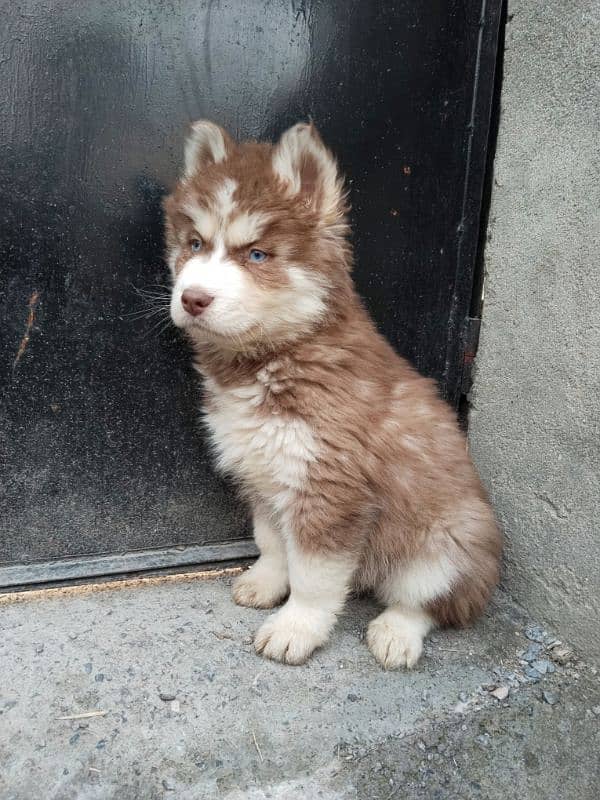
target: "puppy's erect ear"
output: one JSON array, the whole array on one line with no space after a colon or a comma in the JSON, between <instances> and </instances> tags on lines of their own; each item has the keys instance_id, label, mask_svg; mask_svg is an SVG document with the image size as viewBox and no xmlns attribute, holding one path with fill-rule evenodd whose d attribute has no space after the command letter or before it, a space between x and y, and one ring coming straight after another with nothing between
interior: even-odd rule
<instances>
[{"instance_id":1,"label":"puppy's erect ear","mask_svg":"<svg viewBox=\"0 0 600 800\"><path fill-rule=\"evenodd\" d=\"M200 120L193 123L184 147L184 178L190 178L208 164L218 163L226 158L228 150L231 144L231 139L224 130L217 125L207 120Z\"/></svg>"},{"instance_id":2,"label":"puppy's erect ear","mask_svg":"<svg viewBox=\"0 0 600 800\"><path fill-rule=\"evenodd\" d=\"M273 168L276 174L287 186L292 195L303 195L306 203L319 212L325 224L335 224L343 217L345 209L343 181L339 175L335 159L323 143L313 124L298 123L284 133L273 151Z\"/></svg>"}]
</instances>

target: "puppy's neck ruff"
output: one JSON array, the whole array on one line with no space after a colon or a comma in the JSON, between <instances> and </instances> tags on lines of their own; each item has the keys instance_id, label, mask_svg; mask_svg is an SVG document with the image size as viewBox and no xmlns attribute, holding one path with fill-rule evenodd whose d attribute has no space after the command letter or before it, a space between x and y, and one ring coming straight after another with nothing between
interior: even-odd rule
<instances>
[{"instance_id":1,"label":"puppy's neck ruff","mask_svg":"<svg viewBox=\"0 0 600 800\"><path fill-rule=\"evenodd\" d=\"M294 366L293 375L299 379L315 360L320 362L320 367L327 367L327 360L332 365L349 359L352 352L356 352L364 346L374 329L373 324L356 296L349 293L346 300L335 308L330 306L327 318L317 324L310 330L297 332L286 340L274 342L259 338L243 342L219 341L207 341L188 332L194 351L194 363L200 374L213 377L219 382L230 384L250 380L265 366L275 362Z\"/></svg>"}]
</instances>

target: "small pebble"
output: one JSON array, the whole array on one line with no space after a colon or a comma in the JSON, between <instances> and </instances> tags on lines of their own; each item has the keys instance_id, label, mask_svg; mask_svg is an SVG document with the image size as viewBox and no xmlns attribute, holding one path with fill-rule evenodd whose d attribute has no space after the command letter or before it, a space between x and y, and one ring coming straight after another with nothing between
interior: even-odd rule
<instances>
[{"instance_id":1,"label":"small pebble","mask_svg":"<svg viewBox=\"0 0 600 800\"><path fill-rule=\"evenodd\" d=\"M459 714L464 714L467 710L469 707L469 703L467 702L458 702L453 709L453 712Z\"/></svg>"},{"instance_id":2,"label":"small pebble","mask_svg":"<svg viewBox=\"0 0 600 800\"><path fill-rule=\"evenodd\" d=\"M459 699L462 703L466 703L468 699L468 696L466 692L460 692L459 695Z\"/></svg>"},{"instance_id":3,"label":"small pebble","mask_svg":"<svg viewBox=\"0 0 600 800\"><path fill-rule=\"evenodd\" d=\"M505 686L500 686L491 692L491 695L500 701L504 700L508 697L509 693L509 688Z\"/></svg>"},{"instance_id":4,"label":"small pebble","mask_svg":"<svg viewBox=\"0 0 600 800\"><path fill-rule=\"evenodd\" d=\"M528 662L532 662L538 658L542 649L542 645L537 643L533 643L528 646L528 648L522 653L521 658Z\"/></svg>"},{"instance_id":5,"label":"small pebble","mask_svg":"<svg viewBox=\"0 0 600 800\"><path fill-rule=\"evenodd\" d=\"M563 643L559 640L551 636L546 636L545 640L545 644L548 649L551 649L558 646L562 644Z\"/></svg>"},{"instance_id":6,"label":"small pebble","mask_svg":"<svg viewBox=\"0 0 600 800\"><path fill-rule=\"evenodd\" d=\"M77 639L78 638L78 634L73 632L68 634L69 639L73 641Z\"/></svg>"},{"instance_id":7,"label":"small pebble","mask_svg":"<svg viewBox=\"0 0 600 800\"><path fill-rule=\"evenodd\" d=\"M158 695L161 700L167 702L172 701L176 699L176 694L172 692L164 691L159 691Z\"/></svg>"},{"instance_id":8,"label":"small pebble","mask_svg":"<svg viewBox=\"0 0 600 800\"><path fill-rule=\"evenodd\" d=\"M553 648L550 653L551 658L558 664L564 665L570 662L573 658L574 653L572 649L565 645L560 644L560 645Z\"/></svg>"},{"instance_id":9,"label":"small pebble","mask_svg":"<svg viewBox=\"0 0 600 800\"><path fill-rule=\"evenodd\" d=\"M531 668L537 671L540 675L544 675L548 673L554 672L555 669L553 665L550 661L546 659L531 661Z\"/></svg>"},{"instance_id":10,"label":"small pebble","mask_svg":"<svg viewBox=\"0 0 600 800\"><path fill-rule=\"evenodd\" d=\"M524 669L525 674L530 681L534 682L538 682L540 679L540 673L536 669L531 666L529 666Z\"/></svg>"},{"instance_id":11,"label":"small pebble","mask_svg":"<svg viewBox=\"0 0 600 800\"><path fill-rule=\"evenodd\" d=\"M559 701L558 695L552 692L543 690L542 695L543 701L552 706L556 705Z\"/></svg>"},{"instance_id":12,"label":"small pebble","mask_svg":"<svg viewBox=\"0 0 600 800\"><path fill-rule=\"evenodd\" d=\"M35 653L39 655L39 654L43 653L44 649L44 644L39 644L35 646Z\"/></svg>"},{"instance_id":13,"label":"small pebble","mask_svg":"<svg viewBox=\"0 0 600 800\"><path fill-rule=\"evenodd\" d=\"M592 709L591 709L594 715L599 716L600 716L600 705L599 705L592 707Z\"/></svg>"},{"instance_id":14,"label":"small pebble","mask_svg":"<svg viewBox=\"0 0 600 800\"><path fill-rule=\"evenodd\" d=\"M545 633L542 628L538 625L531 625L526 628L524 633L526 638L531 641L540 643L544 641L544 637Z\"/></svg>"},{"instance_id":15,"label":"small pebble","mask_svg":"<svg viewBox=\"0 0 600 800\"><path fill-rule=\"evenodd\" d=\"M163 788L167 791L175 791L175 787L174 783L170 780L166 779L162 779L162 784Z\"/></svg>"}]
</instances>

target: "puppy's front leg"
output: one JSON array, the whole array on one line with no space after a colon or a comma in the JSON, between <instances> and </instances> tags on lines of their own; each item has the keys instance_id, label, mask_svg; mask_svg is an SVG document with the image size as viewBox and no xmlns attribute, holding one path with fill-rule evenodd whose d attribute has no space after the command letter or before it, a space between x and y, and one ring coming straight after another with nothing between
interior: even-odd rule
<instances>
[{"instance_id":1,"label":"puppy's front leg","mask_svg":"<svg viewBox=\"0 0 600 800\"><path fill-rule=\"evenodd\" d=\"M260 556L253 566L238 577L233 584L233 599L239 605L258 608L271 608L283 602L289 591L288 573L286 547L282 533L276 526L271 514L262 505L256 505L253 514L253 529L255 541L260 551Z\"/></svg>"},{"instance_id":2,"label":"puppy's front leg","mask_svg":"<svg viewBox=\"0 0 600 800\"><path fill-rule=\"evenodd\" d=\"M304 663L314 650L325 643L335 623L337 615L343 606L356 565L356 559L347 553L337 554L331 551L311 552L302 547L295 536L289 534L286 538L290 587L290 596L285 605L262 625L255 638L255 649L270 659L296 665Z\"/></svg>"}]
</instances>

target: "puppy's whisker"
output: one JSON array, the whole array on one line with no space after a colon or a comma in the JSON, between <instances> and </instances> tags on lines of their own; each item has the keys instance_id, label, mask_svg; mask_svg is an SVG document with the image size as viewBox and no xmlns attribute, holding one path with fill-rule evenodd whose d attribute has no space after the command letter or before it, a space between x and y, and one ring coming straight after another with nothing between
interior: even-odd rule
<instances>
[{"instance_id":1,"label":"puppy's whisker","mask_svg":"<svg viewBox=\"0 0 600 800\"><path fill-rule=\"evenodd\" d=\"M138 287L135 290L136 294L139 294L143 296L148 295L156 295L162 297L169 294L169 290L165 289L164 291L156 289L148 289L146 288L142 289Z\"/></svg>"},{"instance_id":2,"label":"puppy's whisker","mask_svg":"<svg viewBox=\"0 0 600 800\"><path fill-rule=\"evenodd\" d=\"M152 299L157 298L164 299L170 296L171 290L166 287L163 289L142 287L138 287L132 286L133 291L141 298L148 298Z\"/></svg>"},{"instance_id":3,"label":"puppy's whisker","mask_svg":"<svg viewBox=\"0 0 600 800\"><path fill-rule=\"evenodd\" d=\"M156 301L165 301L171 296L165 293L138 292L136 293L142 300L151 302Z\"/></svg>"},{"instance_id":4,"label":"puppy's whisker","mask_svg":"<svg viewBox=\"0 0 600 800\"><path fill-rule=\"evenodd\" d=\"M151 310L132 312L121 316L129 321L138 321L143 319L150 320L158 316L168 316L168 309L155 309Z\"/></svg>"},{"instance_id":5,"label":"puppy's whisker","mask_svg":"<svg viewBox=\"0 0 600 800\"><path fill-rule=\"evenodd\" d=\"M149 338L154 335L160 336L161 334L171 323L170 317L166 318L163 317L146 332L141 338L145 340Z\"/></svg>"}]
</instances>

